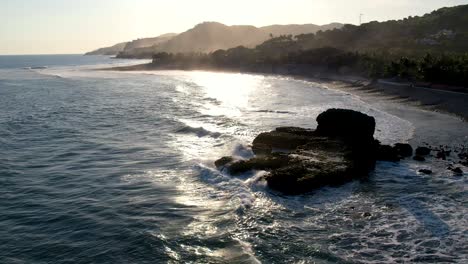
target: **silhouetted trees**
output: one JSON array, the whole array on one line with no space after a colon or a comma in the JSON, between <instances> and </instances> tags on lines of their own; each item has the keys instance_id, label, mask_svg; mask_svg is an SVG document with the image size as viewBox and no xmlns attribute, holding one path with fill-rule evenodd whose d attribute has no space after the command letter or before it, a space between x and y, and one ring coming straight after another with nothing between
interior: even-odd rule
<instances>
[{"instance_id":1,"label":"silhouetted trees","mask_svg":"<svg viewBox=\"0 0 468 264\"><path fill-rule=\"evenodd\" d=\"M183 69L190 68L221 68L243 70L255 70L261 67L285 67L293 65L319 67L333 73L341 73L342 69L347 69L349 73L359 74L372 78L391 78L395 77L412 81L422 81L434 83L468 87L468 54L450 54L428 53L423 56L397 56L393 54L381 53L365 53L346 51L331 47L303 50L293 44L292 36L283 36L268 41L252 49L241 46L226 50L218 50L210 54L198 53L179 54L158 53L153 56L153 65L166 67L170 66Z\"/></svg>"}]
</instances>

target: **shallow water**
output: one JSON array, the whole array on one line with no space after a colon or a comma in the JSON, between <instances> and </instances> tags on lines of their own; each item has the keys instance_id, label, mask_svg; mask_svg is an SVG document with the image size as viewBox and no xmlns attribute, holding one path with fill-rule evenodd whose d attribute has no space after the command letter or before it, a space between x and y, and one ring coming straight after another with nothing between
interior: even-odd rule
<instances>
[{"instance_id":1,"label":"shallow water","mask_svg":"<svg viewBox=\"0 0 468 264\"><path fill-rule=\"evenodd\" d=\"M367 180L353 182L337 188L324 188L303 196L289 197L270 191L260 179L261 173L232 177L216 171L211 163L224 155L252 156L248 145L257 134L281 126L316 127L315 116L330 107L344 107L358 110L377 117L376 137L384 143L404 142L458 145L468 142L468 125L454 117L387 101L371 100L328 89L327 85L284 78L255 75L199 72L131 72L91 71L96 64L106 65L130 62L91 57L63 57L64 62L48 63L51 57L44 57L33 66L50 66L46 69L31 69L22 61L4 63L0 70L0 244L0 263L151 263L167 262L238 263L293 263L458 262L467 262L467 174L457 177L445 170L446 164L442 162L419 164L408 159L398 164L381 162ZM418 169L429 167L436 173L429 176L417 174Z\"/></svg>"}]
</instances>

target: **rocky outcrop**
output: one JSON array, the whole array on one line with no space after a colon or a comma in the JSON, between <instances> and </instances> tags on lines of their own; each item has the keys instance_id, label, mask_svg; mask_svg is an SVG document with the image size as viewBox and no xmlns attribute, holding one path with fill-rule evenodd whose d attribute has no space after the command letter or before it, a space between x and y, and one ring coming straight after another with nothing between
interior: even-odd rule
<instances>
[{"instance_id":1,"label":"rocky outcrop","mask_svg":"<svg viewBox=\"0 0 468 264\"><path fill-rule=\"evenodd\" d=\"M270 132L262 133L254 139L252 147L255 157L248 160L235 160L229 157L225 157L219 160L214 164L220 169L226 169L231 175L240 174L252 170L264 170L268 172L264 177L269 187L286 194L298 194L307 192L326 185L337 185L358 178L366 176L374 167L377 160L397 161L404 157L412 156L412 147L406 144L397 144L393 146L381 145L373 136L375 128L375 118L353 110L337 109L331 109L317 116L318 126L316 130L293 127L281 127Z\"/></svg>"}]
</instances>

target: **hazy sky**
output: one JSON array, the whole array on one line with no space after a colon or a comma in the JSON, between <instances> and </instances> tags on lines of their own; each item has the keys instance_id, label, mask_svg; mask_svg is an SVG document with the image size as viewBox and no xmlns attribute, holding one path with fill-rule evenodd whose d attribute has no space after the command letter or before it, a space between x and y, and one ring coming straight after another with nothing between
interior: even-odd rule
<instances>
[{"instance_id":1,"label":"hazy sky","mask_svg":"<svg viewBox=\"0 0 468 264\"><path fill-rule=\"evenodd\" d=\"M237 24L248 24L258 26L274 24L303 24L307 23L322 24L333 22L351 23L358 24L359 13L365 14L364 21L398 19L412 15L421 15L441 7L468 4L468 0L0 0L0 54L57 54L80 53L121 42L143 37L150 37L169 32L182 32L203 21L216 21L230 25Z\"/></svg>"}]
</instances>

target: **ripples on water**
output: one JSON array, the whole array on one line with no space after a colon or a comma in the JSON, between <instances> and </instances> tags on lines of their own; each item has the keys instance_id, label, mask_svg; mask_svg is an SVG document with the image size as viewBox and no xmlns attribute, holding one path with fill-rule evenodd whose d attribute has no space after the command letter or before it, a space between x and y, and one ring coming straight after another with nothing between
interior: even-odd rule
<instances>
[{"instance_id":1,"label":"ripples on water","mask_svg":"<svg viewBox=\"0 0 468 264\"><path fill-rule=\"evenodd\" d=\"M36 70L0 69L0 263L137 263L182 262L276 263L397 262L467 262L466 176L455 177L446 172L443 164L433 164L434 175L426 176L416 173L422 166L409 160L398 164L382 162L367 180L352 182L338 188L324 188L308 195L289 197L270 191L260 179L261 172L240 177L231 177L215 170L212 164L216 158L232 154L247 158L252 155L247 145L260 132L287 125L315 127L315 117L328 107L346 107L366 112L376 117L378 129L376 136L385 143L409 140L415 144L425 140L454 144L467 142L468 125L452 117L383 102L363 102L358 98L326 89L323 85L281 78L236 74L193 72L120 73L90 71L85 67L67 66ZM438 131L422 131L429 124L444 124Z\"/></svg>"}]
</instances>

